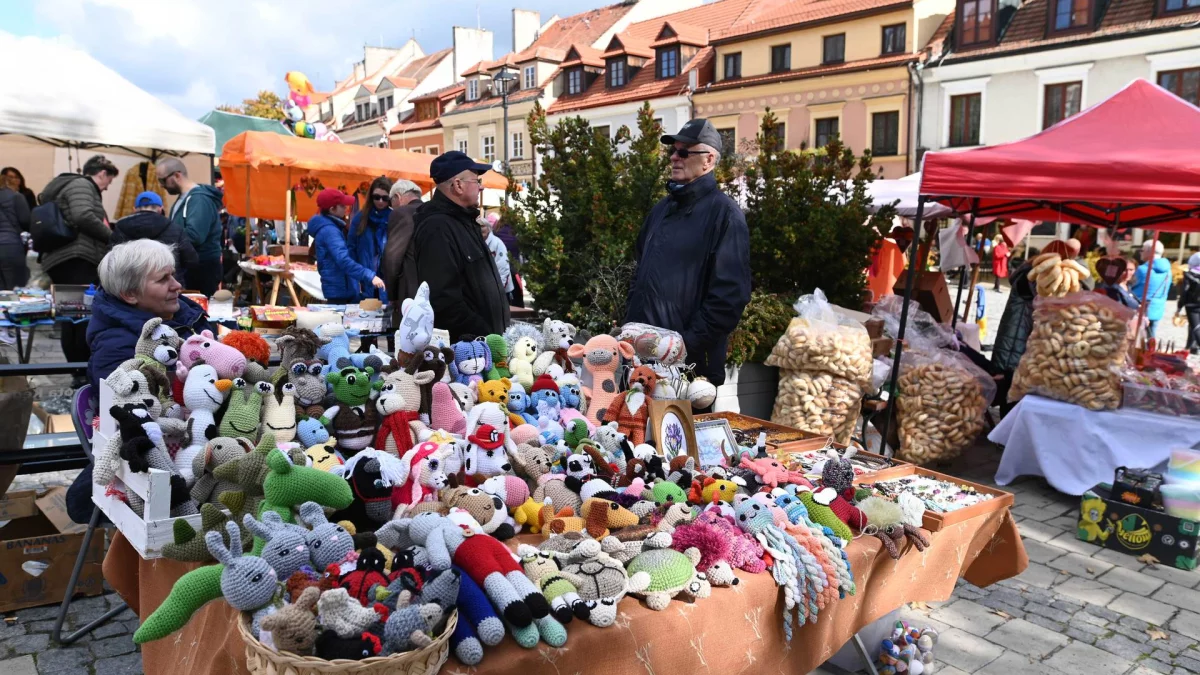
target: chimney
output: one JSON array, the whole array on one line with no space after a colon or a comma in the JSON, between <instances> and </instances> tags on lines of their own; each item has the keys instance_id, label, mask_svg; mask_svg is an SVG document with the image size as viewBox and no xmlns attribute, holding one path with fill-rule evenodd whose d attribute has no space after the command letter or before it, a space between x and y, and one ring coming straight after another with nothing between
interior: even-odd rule
<instances>
[{"instance_id":1,"label":"chimney","mask_svg":"<svg viewBox=\"0 0 1200 675\"><path fill-rule=\"evenodd\" d=\"M517 9L513 8L513 29L512 36L513 40L512 51L517 54L529 47L537 38L541 25L539 11Z\"/></svg>"},{"instance_id":2,"label":"chimney","mask_svg":"<svg viewBox=\"0 0 1200 675\"><path fill-rule=\"evenodd\" d=\"M453 81L458 82L462 80L461 73L475 64L485 60L489 61L494 60L493 51L493 34L490 30L453 26Z\"/></svg>"}]
</instances>

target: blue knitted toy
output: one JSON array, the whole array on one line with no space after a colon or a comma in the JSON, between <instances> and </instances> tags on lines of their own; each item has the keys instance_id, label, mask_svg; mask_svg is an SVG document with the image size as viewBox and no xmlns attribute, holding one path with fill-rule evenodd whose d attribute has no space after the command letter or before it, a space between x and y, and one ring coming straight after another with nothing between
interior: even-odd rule
<instances>
[{"instance_id":1,"label":"blue knitted toy","mask_svg":"<svg viewBox=\"0 0 1200 675\"><path fill-rule=\"evenodd\" d=\"M513 381L508 393L509 398L507 406L510 413L514 413L520 416L528 423L533 424L537 424L537 417L530 413L529 400L523 386L520 383Z\"/></svg>"},{"instance_id":2,"label":"blue knitted toy","mask_svg":"<svg viewBox=\"0 0 1200 675\"><path fill-rule=\"evenodd\" d=\"M818 610L816 597L825 587L825 574L818 561L790 535L776 526L770 510L754 499L744 499L735 506L735 521L742 530L755 536L774 559L772 575L777 585L783 587L785 592L784 627L785 636L788 641L792 639L793 607L797 610L801 623L807 618L815 622Z\"/></svg>"},{"instance_id":3,"label":"blue knitted toy","mask_svg":"<svg viewBox=\"0 0 1200 675\"><path fill-rule=\"evenodd\" d=\"M478 665L483 659L483 645L495 646L503 640L505 633L505 626L481 587L455 565L450 570L459 574L460 584L457 600L459 619L451 638L451 646L457 658L466 665L471 666Z\"/></svg>"},{"instance_id":4,"label":"blue knitted toy","mask_svg":"<svg viewBox=\"0 0 1200 675\"><path fill-rule=\"evenodd\" d=\"M455 381L468 386L473 382L484 382L484 376L492 366L491 351L484 338L479 338L469 341L460 341L451 346L455 355L453 370Z\"/></svg>"},{"instance_id":5,"label":"blue knitted toy","mask_svg":"<svg viewBox=\"0 0 1200 675\"><path fill-rule=\"evenodd\" d=\"M316 356L323 361L322 375L326 375L331 371L350 365L361 369L371 365L375 373L379 373L383 363L379 356L369 354L351 353L349 337L344 326L337 323L327 323L318 327L315 332L319 338L328 338L330 341L319 348ZM350 362L343 365L343 359Z\"/></svg>"}]
</instances>

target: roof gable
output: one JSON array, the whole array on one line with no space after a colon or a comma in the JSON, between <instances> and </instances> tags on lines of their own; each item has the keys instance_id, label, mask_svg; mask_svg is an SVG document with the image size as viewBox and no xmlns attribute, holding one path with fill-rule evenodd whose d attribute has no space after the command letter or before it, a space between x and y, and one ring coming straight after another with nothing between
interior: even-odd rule
<instances>
[{"instance_id":1,"label":"roof gable","mask_svg":"<svg viewBox=\"0 0 1200 675\"><path fill-rule=\"evenodd\" d=\"M641 41L627 34L616 34L611 38L602 55L604 58L608 58L624 54L637 57L648 58L653 57L654 53L648 44Z\"/></svg>"},{"instance_id":2,"label":"roof gable","mask_svg":"<svg viewBox=\"0 0 1200 675\"><path fill-rule=\"evenodd\" d=\"M649 45L654 48L676 44L684 44L694 46L706 46L708 42L708 29L675 22L668 21L664 22L655 40Z\"/></svg>"}]
</instances>

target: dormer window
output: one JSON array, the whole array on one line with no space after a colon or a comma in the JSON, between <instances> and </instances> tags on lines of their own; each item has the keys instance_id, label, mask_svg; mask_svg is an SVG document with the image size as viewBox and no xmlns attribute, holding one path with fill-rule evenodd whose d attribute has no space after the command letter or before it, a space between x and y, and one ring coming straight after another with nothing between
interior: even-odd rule
<instances>
[{"instance_id":1,"label":"dormer window","mask_svg":"<svg viewBox=\"0 0 1200 675\"><path fill-rule=\"evenodd\" d=\"M976 45L994 42L994 30L995 0L962 0L961 5L962 10L959 14L959 34L961 38L961 46Z\"/></svg>"},{"instance_id":2,"label":"dormer window","mask_svg":"<svg viewBox=\"0 0 1200 675\"><path fill-rule=\"evenodd\" d=\"M478 100L479 96L479 83L478 79L471 79L467 81L466 100L471 101Z\"/></svg>"},{"instance_id":3,"label":"dormer window","mask_svg":"<svg viewBox=\"0 0 1200 675\"><path fill-rule=\"evenodd\" d=\"M567 71L567 94L574 95L582 93L583 89L583 72L582 68L573 68Z\"/></svg>"},{"instance_id":4,"label":"dormer window","mask_svg":"<svg viewBox=\"0 0 1200 675\"><path fill-rule=\"evenodd\" d=\"M1161 0L1160 13L1170 13L1191 11L1200 10L1200 0Z\"/></svg>"},{"instance_id":5,"label":"dormer window","mask_svg":"<svg viewBox=\"0 0 1200 675\"><path fill-rule=\"evenodd\" d=\"M1087 28L1091 14L1091 0L1052 0L1051 6L1052 10L1051 25L1054 32L1068 31Z\"/></svg>"},{"instance_id":6,"label":"dormer window","mask_svg":"<svg viewBox=\"0 0 1200 675\"><path fill-rule=\"evenodd\" d=\"M525 66L523 73L523 89L532 89L537 86L536 67L535 65Z\"/></svg>"},{"instance_id":7,"label":"dormer window","mask_svg":"<svg viewBox=\"0 0 1200 675\"><path fill-rule=\"evenodd\" d=\"M659 48L656 53L656 58L657 64L656 71L658 79L667 79L676 77L679 73L680 67L680 52L677 46Z\"/></svg>"},{"instance_id":8,"label":"dormer window","mask_svg":"<svg viewBox=\"0 0 1200 675\"><path fill-rule=\"evenodd\" d=\"M628 80L627 61L623 58L608 59L607 65L608 85L611 88L618 88L624 86Z\"/></svg>"}]
</instances>

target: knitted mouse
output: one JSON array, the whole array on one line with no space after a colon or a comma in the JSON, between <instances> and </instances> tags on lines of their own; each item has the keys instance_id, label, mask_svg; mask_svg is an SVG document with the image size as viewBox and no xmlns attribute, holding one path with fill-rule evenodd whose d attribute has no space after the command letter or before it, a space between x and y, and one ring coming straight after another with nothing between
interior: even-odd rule
<instances>
[{"instance_id":1,"label":"knitted mouse","mask_svg":"<svg viewBox=\"0 0 1200 675\"><path fill-rule=\"evenodd\" d=\"M291 604L264 618L261 624L263 629L271 633L273 643L279 651L305 656L312 653L317 635L317 625L315 609L321 592L316 586L306 588Z\"/></svg>"},{"instance_id":2,"label":"knitted mouse","mask_svg":"<svg viewBox=\"0 0 1200 675\"><path fill-rule=\"evenodd\" d=\"M274 388L269 382L261 381L256 384L250 384L246 380L239 378L234 380L232 390L229 395L229 403L218 428L218 432L221 436L246 438L253 442L257 440L261 421L263 397L273 394Z\"/></svg>"},{"instance_id":3,"label":"knitted mouse","mask_svg":"<svg viewBox=\"0 0 1200 675\"><path fill-rule=\"evenodd\" d=\"M434 373L426 371L413 375L403 371L397 371L385 376L375 406L382 420L374 441L375 447L396 457L400 457L410 450L418 441L420 434L428 428L419 418L419 405L421 397L420 386L432 383Z\"/></svg>"},{"instance_id":4,"label":"knitted mouse","mask_svg":"<svg viewBox=\"0 0 1200 675\"><path fill-rule=\"evenodd\" d=\"M195 480L192 463L195 457L202 452L208 441L219 436L218 429L214 416L224 402L225 397L233 385L233 381L226 379L218 379L218 371L207 363L193 366L189 372L184 388L184 405L191 411L187 423L187 436L190 440L188 446L177 452L174 458L176 468L190 486Z\"/></svg>"},{"instance_id":5,"label":"knitted mouse","mask_svg":"<svg viewBox=\"0 0 1200 675\"><path fill-rule=\"evenodd\" d=\"M508 367L508 346L506 341L502 335L494 334L486 336L485 341L491 352L491 358L492 366L487 372L485 379L489 381L498 380L502 378L511 378L511 373Z\"/></svg>"},{"instance_id":6,"label":"knitted mouse","mask_svg":"<svg viewBox=\"0 0 1200 675\"><path fill-rule=\"evenodd\" d=\"M616 372L620 366L621 358L632 359L635 355L633 347L629 343L619 342L610 335L597 335L588 340L585 345L575 344L568 349L569 356L573 359L582 359L586 370L591 374L592 384L591 388L583 388L582 392L589 401L586 417L599 426L617 394Z\"/></svg>"}]
</instances>

